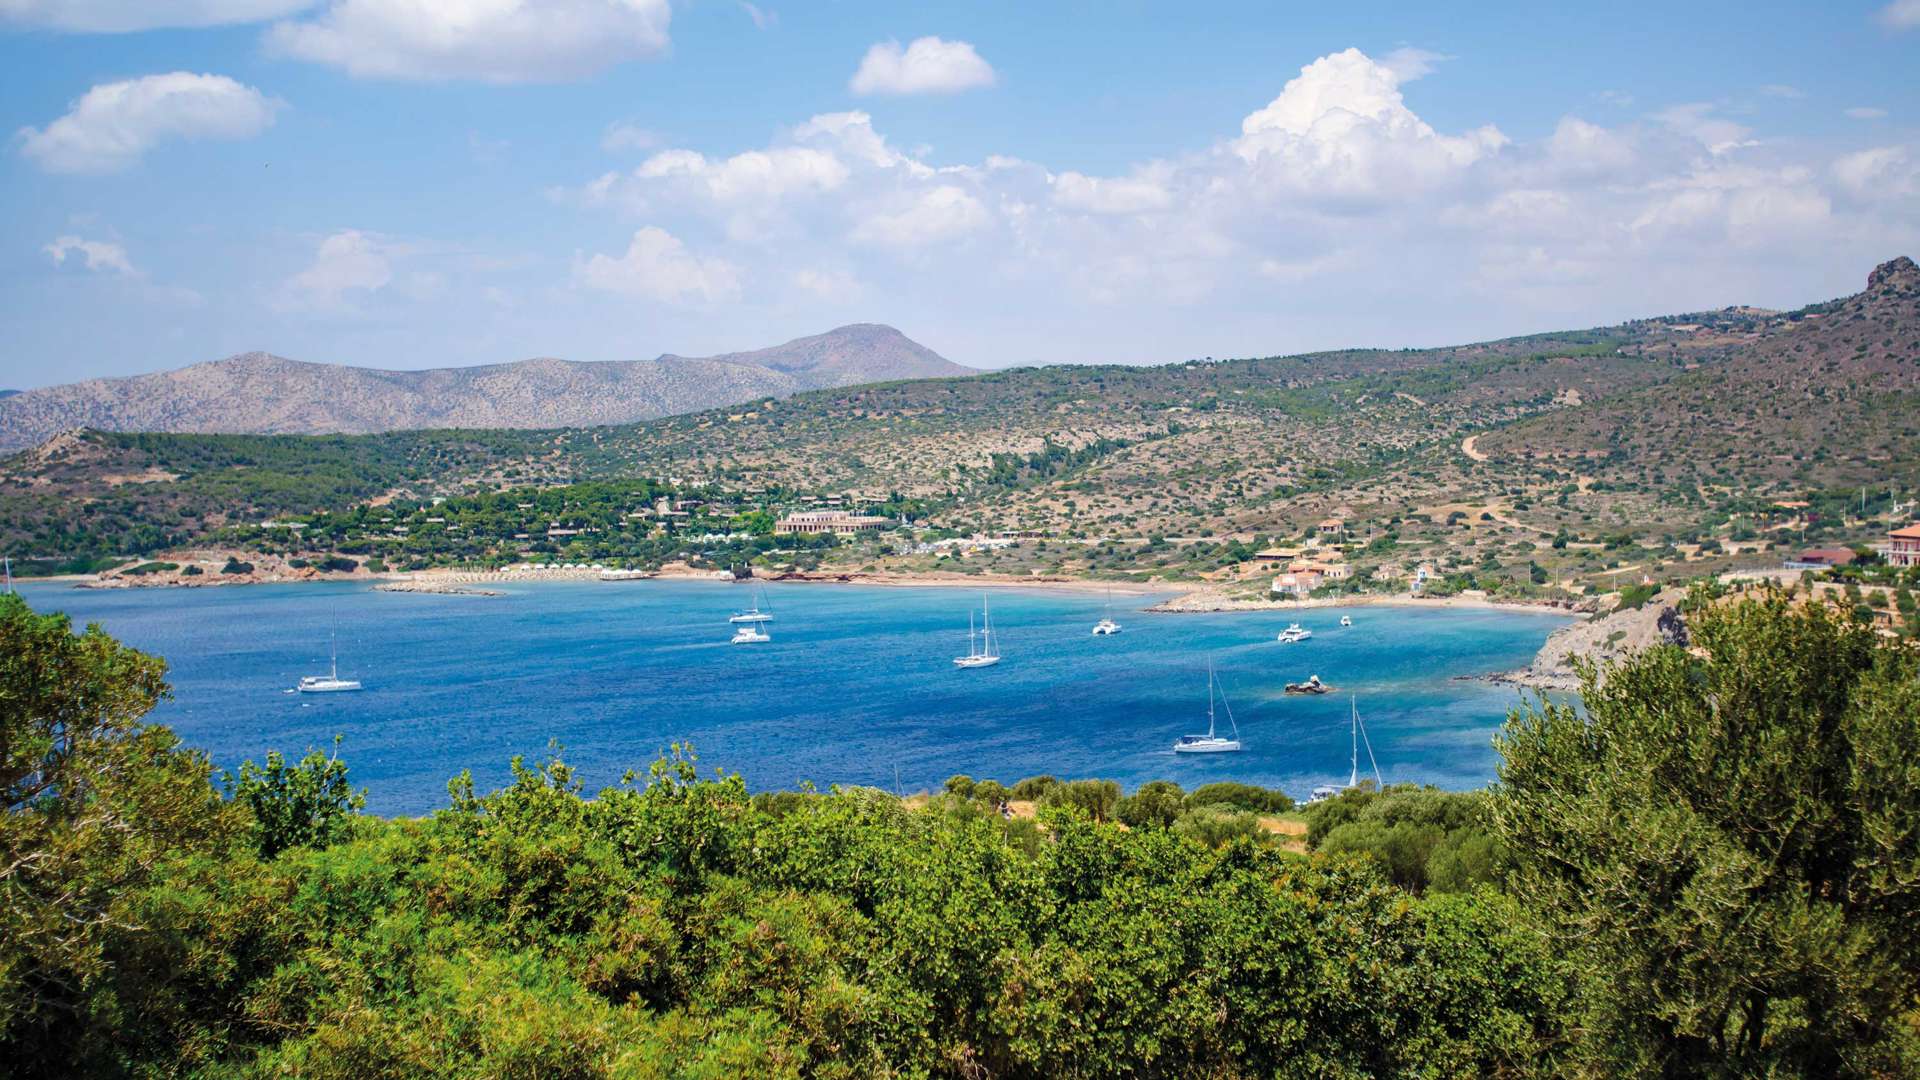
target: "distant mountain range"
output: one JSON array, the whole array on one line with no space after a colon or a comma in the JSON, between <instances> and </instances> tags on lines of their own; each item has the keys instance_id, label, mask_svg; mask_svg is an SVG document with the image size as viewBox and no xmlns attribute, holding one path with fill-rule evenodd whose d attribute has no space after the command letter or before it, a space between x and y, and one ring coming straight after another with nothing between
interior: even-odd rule
<instances>
[{"instance_id":1,"label":"distant mountain range","mask_svg":"<svg viewBox=\"0 0 1920 1080\"><path fill-rule=\"evenodd\" d=\"M554 428L626 423L811 390L894 380L973 374L886 325L854 324L766 349L701 358L665 354L652 361L575 362L546 358L483 366L397 371L295 361L257 351L158 374L92 380L20 392L0 392L0 451L35 445L58 432L79 427L113 431L293 434L366 433L425 428Z\"/></svg>"}]
</instances>

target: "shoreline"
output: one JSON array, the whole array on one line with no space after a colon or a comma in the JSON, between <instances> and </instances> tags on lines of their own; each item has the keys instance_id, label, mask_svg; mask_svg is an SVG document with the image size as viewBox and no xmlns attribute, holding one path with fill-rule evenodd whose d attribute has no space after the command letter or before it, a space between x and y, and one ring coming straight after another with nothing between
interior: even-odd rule
<instances>
[{"instance_id":1,"label":"shoreline","mask_svg":"<svg viewBox=\"0 0 1920 1080\"><path fill-rule=\"evenodd\" d=\"M1483 596L1416 597L1406 594L1360 594L1286 601L1228 596L1215 585L1165 581L1141 582L1055 576L996 576L941 572L840 571L799 571L735 580L725 571L696 570L683 565L636 572L631 578L604 579L601 570L523 565L495 571L440 569L341 574L310 573L249 575L202 580L102 578L97 575L59 575L27 579L17 584L55 584L84 589L148 589L363 583L378 592L481 596L501 595L495 584L576 581L613 585L645 581L703 581L718 584L794 584L910 588L1022 589L1082 593L1109 593L1133 597L1162 597L1142 611L1157 614L1201 614L1305 611L1330 608L1379 607L1501 611L1571 617L1586 613L1586 607L1571 601L1506 601Z\"/></svg>"}]
</instances>

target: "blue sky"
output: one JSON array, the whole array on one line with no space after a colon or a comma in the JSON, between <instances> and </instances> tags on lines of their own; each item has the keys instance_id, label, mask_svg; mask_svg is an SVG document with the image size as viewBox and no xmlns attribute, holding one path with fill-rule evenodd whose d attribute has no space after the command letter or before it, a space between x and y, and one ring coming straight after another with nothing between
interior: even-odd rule
<instances>
[{"instance_id":1,"label":"blue sky","mask_svg":"<svg viewBox=\"0 0 1920 1080\"><path fill-rule=\"evenodd\" d=\"M753 348L851 321L887 322L958 361L988 367L1041 362L1148 362L1358 345L1432 345L1742 302L1786 306L1857 290L1873 263L1920 247L1920 0L1851 4L1373 5L1069 3L929 5L639 0L0 0L0 120L12 137L0 162L0 387L167 369L247 350L386 368L498 362L545 354L592 360Z\"/></svg>"}]
</instances>

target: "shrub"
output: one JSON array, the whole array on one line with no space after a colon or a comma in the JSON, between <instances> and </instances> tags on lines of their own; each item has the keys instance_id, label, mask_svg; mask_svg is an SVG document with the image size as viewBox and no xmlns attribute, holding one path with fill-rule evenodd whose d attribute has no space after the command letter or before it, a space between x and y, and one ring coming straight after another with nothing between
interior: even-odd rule
<instances>
[{"instance_id":1,"label":"shrub","mask_svg":"<svg viewBox=\"0 0 1920 1080\"><path fill-rule=\"evenodd\" d=\"M1295 801L1283 791L1248 784L1231 782L1217 782L1203 785L1186 796L1184 807L1191 808L1213 805L1222 805L1259 813L1281 813L1293 809Z\"/></svg>"},{"instance_id":2,"label":"shrub","mask_svg":"<svg viewBox=\"0 0 1920 1080\"><path fill-rule=\"evenodd\" d=\"M1117 811L1118 819L1132 828L1165 828L1171 826L1182 811L1184 799L1182 790L1178 784L1158 779L1144 784L1132 794L1120 800Z\"/></svg>"},{"instance_id":3,"label":"shrub","mask_svg":"<svg viewBox=\"0 0 1920 1080\"><path fill-rule=\"evenodd\" d=\"M1183 812L1171 826L1173 832L1211 847L1220 847L1242 838L1263 839L1266 835L1260 827L1257 814L1220 805L1198 807Z\"/></svg>"},{"instance_id":4,"label":"shrub","mask_svg":"<svg viewBox=\"0 0 1920 1080\"><path fill-rule=\"evenodd\" d=\"M1096 822L1112 821L1120 798L1120 786L1112 780L1077 780L1057 783L1047 787L1039 797L1040 805L1053 807L1068 806L1084 812Z\"/></svg>"},{"instance_id":5,"label":"shrub","mask_svg":"<svg viewBox=\"0 0 1920 1080\"><path fill-rule=\"evenodd\" d=\"M1011 793L1013 799L1024 801L1038 801L1046 790L1060 782L1056 777L1043 775L1022 779L1013 786Z\"/></svg>"}]
</instances>

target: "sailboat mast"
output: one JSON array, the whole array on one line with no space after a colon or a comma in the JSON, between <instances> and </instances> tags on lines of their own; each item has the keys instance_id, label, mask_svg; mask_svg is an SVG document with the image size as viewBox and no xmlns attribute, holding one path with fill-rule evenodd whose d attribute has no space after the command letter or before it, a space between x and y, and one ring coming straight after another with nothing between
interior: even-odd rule
<instances>
[{"instance_id":1,"label":"sailboat mast","mask_svg":"<svg viewBox=\"0 0 1920 1080\"><path fill-rule=\"evenodd\" d=\"M1357 786L1358 717L1357 712L1357 702L1350 696L1351 717L1350 730L1352 741L1352 768L1348 787Z\"/></svg>"},{"instance_id":2,"label":"sailboat mast","mask_svg":"<svg viewBox=\"0 0 1920 1080\"><path fill-rule=\"evenodd\" d=\"M1208 737L1212 739L1215 735L1214 670L1210 663L1208 673L1208 698L1209 722Z\"/></svg>"}]
</instances>

